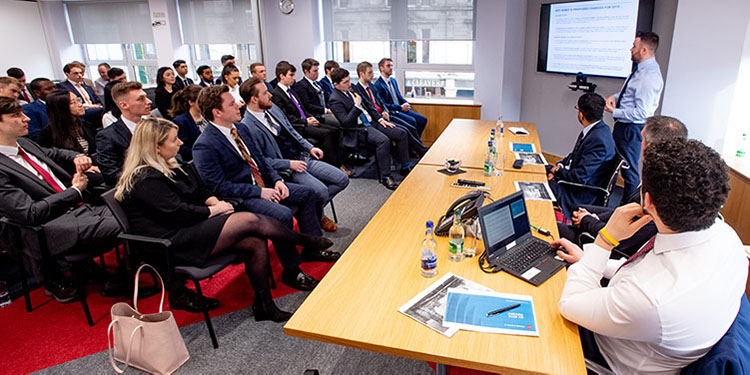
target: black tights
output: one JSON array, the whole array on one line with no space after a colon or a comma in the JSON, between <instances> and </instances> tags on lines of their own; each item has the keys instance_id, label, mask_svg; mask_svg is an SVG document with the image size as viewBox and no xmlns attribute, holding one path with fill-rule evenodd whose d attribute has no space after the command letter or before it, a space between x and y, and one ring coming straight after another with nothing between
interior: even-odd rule
<instances>
[{"instance_id":1,"label":"black tights","mask_svg":"<svg viewBox=\"0 0 750 375\"><path fill-rule=\"evenodd\" d=\"M215 254L230 249L245 252L249 255L245 263L245 269L255 292L268 290L270 277L269 256L267 244L267 239L292 242L299 245L317 247L326 240L321 237L316 237L298 233L287 228L272 218L247 212L235 212L228 218L211 253Z\"/></svg>"}]
</instances>

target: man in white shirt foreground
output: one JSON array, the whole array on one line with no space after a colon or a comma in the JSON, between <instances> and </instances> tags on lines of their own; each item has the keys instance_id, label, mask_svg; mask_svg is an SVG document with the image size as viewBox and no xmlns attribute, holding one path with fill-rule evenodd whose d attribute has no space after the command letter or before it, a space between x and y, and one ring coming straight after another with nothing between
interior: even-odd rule
<instances>
[{"instance_id":1,"label":"man in white shirt foreground","mask_svg":"<svg viewBox=\"0 0 750 375\"><path fill-rule=\"evenodd\" d=\"M572 263L559 304L561 314L567 319L580 325L584 354L588 359L609 367L617 374L676 374L684 367L703 356L726 332L736 317L747 279L748 265L741 242L735 232L725 223L718 219L718 212L726 200L729 188L727 167L717 152L695 140L675 139L650 145L644 150L642 180L642 206L632 202L617 209L594 243L584 245L585 252L566 239L554 241L551 246L560 248L559 256ZM608 266L610 250L652 220L658 228L658 234L637 253L618 268ZM600 287L602 277L611 279L607 287Z\"/></svg>"}]
</instances>

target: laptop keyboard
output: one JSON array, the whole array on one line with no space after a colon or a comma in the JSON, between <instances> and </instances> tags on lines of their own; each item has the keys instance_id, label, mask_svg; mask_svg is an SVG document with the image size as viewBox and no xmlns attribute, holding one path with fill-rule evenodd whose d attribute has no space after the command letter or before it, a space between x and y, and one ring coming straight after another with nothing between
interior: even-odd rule
<instances>
[{"instance_id":1,"label":"laptop keyboard","mask_svg":"<svg viewBox=\"0 0 750 375\"><path fill-rule=\"evenodd\" d=\"M533 239L513 248L511 253L507 254L502 260L502 264L515 271L522 272L532 265L537 259L551 250L549 244L540 240L538 241Z\"/></svg>"}]
</instances>

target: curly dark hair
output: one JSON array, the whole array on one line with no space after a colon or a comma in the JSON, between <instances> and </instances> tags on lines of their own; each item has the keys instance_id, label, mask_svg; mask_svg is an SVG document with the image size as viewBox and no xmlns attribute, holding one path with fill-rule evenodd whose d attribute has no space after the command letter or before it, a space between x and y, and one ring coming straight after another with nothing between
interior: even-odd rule
<instances>
[{"instance_id":1,"label":"curly dark hair","mask_svg":"<svg viewBox=\"0 0 750 375\"><path fill-rule=\"evenodd\" d=\"M699 231L710 227L717 217L719 210L726 201L730 189L728 169L721 157L716 151L696 140L674 139L649 145L644 151L643 160L642 185L644 193L649 193L659 217L667 227L677 232Z\"/></svg>"}]
</instances>

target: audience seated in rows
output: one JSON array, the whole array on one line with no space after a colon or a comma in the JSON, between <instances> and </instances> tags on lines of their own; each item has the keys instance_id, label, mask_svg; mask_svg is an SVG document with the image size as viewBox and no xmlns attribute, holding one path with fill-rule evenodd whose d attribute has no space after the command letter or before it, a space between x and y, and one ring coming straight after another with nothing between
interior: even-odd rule
<instances>
[{"instance_id":1,"label":"audience seated in rows","mask_svg":"<svg viewBox=\"0 0 750 375\"><path fill-rule=\"evenodd\" d=\"M117 84L113 87L112 92L113 99L121 112L119 120L110 126L99 131L96 136L97 156L97 164L101 170L106 184L113 187L119 179L125 158L125 154L136 126L143 116L150 116L151 102L147 97L140 83L131 81Z\"/></svg>"},{"instance_id":2,"label":"audience seated in rows","mask_svg":"<svg viewBox=\"0 0 750 375\"><path fill-rule=\"evenodd\" d=\"M305 110L300 99L292 88L296 81L296 68L287 62L283 61L278 63L275 70L278 80L278 84L272 92L272 101L284 114L299 134L314 141L325 153L327 162L337 167L343 167L340 148L342 136L340 124L331 120L327 123L322 123L315 117ZM343 168L344 173L351 175L347 168Z\"/></svg>"},{"instance_id":3,"label":"audience seated in rows","mask_svg":"<svg viewBox=\"0 0 750 375\"><path fill-rule=\"evenodd\" d=\"M42 226L49 253L43 254L38 242L32 239L26 241L25 255L31 274L44 285L45 290L61 302L72 302L77 294L75 287L64 279L57 265L61 255L73 248L93 249L114 246L121 229L106 206L87 203L84 199L89 180L85 172L93 172L91 159L77 152L55 148L43 148L26 137L28 118L24 115L22 107L15 98L0 98L0 214L22 225ZM70 175L63 165L74 165L76 173Z\"/></svg>"},{"instance_id":4,"label":"audience seated in rows","mask_svg":"<svg viewBox=\"0 0 750 375\"><path fill-rule=\"evenodd\" d=\"M303 74L302 78L291 86L292 90L304 111L319 120L321 123L328 124L335 127L340 128L340 125L328 107L323 89L317 81L319 77L319 62L311 58L306 58L301 64Z\"/></svg>"},{"instance_id":5,"label":"audience seated in rows","mask_svg":"<svg viewBox=\"0 0 750 375\"><path fill-rule=\"evenodd\" d=\"M27 82L25 74L23 70L17 67L12 67L6 70L7 76L17 79L20 85L20 89L21 91L18 96L18 99L22 105L27 104L34 102L37 98L34 94Z\"/></svg>"},{"instance_id":6,"label":"audience seated in rows","mask_svg":"<svg viewBox=\"0 0 750 375\"><path fill-rule=\"evenodd\" d=\"M208 121L203 116L197 102L202 87L197 85L191 84L176 93L172 98L172 108L170 114L173 118L173 122L179 127L178 132L178 136L183 143L180 148L180 154L183 161L187 162L193 160L192 149L193 145L199 136L208 125Z\"/></svg>"},{"instance_id":7,"label":"audience seated in rows","mask_svg":"<svg viewBox=\"0 0 750 375\"><path fill-rule=\"evenodd\" d=\"M332 82L330 77L331 71L340 67L336 61L330 60L324 64L324 72L325 74L319 81L323 90L325 94L325 98L327 105L328 105L333 88Z\"/></svg>"},{"instance_id":8,"label":"audience seated in rows","mask_svg":"<svg viewBox=\"0 0 750 375\"><path fill-rule=\"evenodd\" d=\"M744 294L748 271L748 263L742 243L733 229L719 218L719 210L726 201L730 189L728 168L718 153L698 141L678 138L648 145L643 152L641 203L630 203L618 208L592 243L581 248L565 239L554 241L551 246L562 248L556 254L572 264L558 305L562 316L580 326L581 338L585 357L620 374L677 373L684 367L705 355L722 337L734 321ZM652 220L659 231L647 244L625 263L616 265L609 258L613 248ZM607 288L599 285L603 277L610 279Z\"/></svg>"},{"instance_id":9,"label":"audience seated in rows","mask_svg":"<svg viewBox=\"0 0 750 375\"><path fill-rule=\"evenodd\" d=\"M156 78L157 86L154 92L155 94L155 98L154 103L159 111L161 117L166 119L171 120L170 111L172 103L172 97L177 90L173 87L176 80L174 71L169 67L162 67L158 69Z\"/></svg>"},{"instance_id":10,"label":"audience seated in rows","mask_svg":"<svg viewBox=\"0 0 750 375\"><path fill-rule=\"evenodd\" d=\"M62 149L74 151L90 157L96 153L96 130L93 125L81 119L85 111L79 98L69 91L63 90L57 90L46 96L47 115L49 119L48 125L39 132L39 145L50 148L54 147Z\"/></svg>"},{"instance_id":11,"label":"audience seated in rows","mask_svg":"<svg viewBox=\"0 0 750 375\"><path fill-rule=\"evenodd\" d=\"M583 127L571 152L554 166L548 165L546 167L550 187L565 217L570 218L573 210L580 205L589 204L594 204L598 195L596 191L556 183L561 180L584 185L605 187L611 178L612 170L611 161L616 155L614 142L610 128L602 120L605 103L604 98L594 93L587 93L580 96L576 104L578 121Z\"/></svg>"},{"instance_id":12,"label":"audience seated in rows","mask_svg":"<svg viewBox=\"0 0 750 375\"><path fill-rule=\"evenodd\" d=\"M174 85L174 91L177 91L183 89L189 85L195 84L191 78L187 76L189 70L187 64L185 60L175 60L173 63L173 68L177 74L176 79Z\"/></svg>"},{"instance_id":13,"label":"audience seated in rows","mask_svg":"<svg viewBox=\"0 0 750 375\"><path fill-rule=\"evenodd\" d=\"M214 80L213 73L211 67L205 65L201 65L196 71L199 81L198 85L202 87L208 87L214 85Z\"/></svg>"},{"instance_id":14,"label":"audience seated in rows","mask_svg":"<svg viewBox=\"0 0 750 375\"><path fill-rule=\"evenodd\" d=\"M30 82L31 91L38 100L23 105L23 110L25 115L30 118L28 125L28 137L37 141L40 130L47 126L48 122L46 98L51 93L56 90L56 87L52 81L46 78L36 78Z\"/></svg>"},{"instance_id":15,"label":"audience seated in rows","mask_svg":"<svg viewBox=\"0 0 750 375\"><path fill-rule=\"evenodd\" d=\"M94 82L94 89L96 94L102 99L104 98L104 90L105 86L109 83L110 79L108 72L111 68L109 64L105 62L98 64L97 69L99 76Z\"/></svg>"},{"instance_id":16,"label":"audience seated in rows","mask_svg":"<svg viewBox=\"0 0 750 375\"><path fill-rule=\"evenodd\" d=\"M318 215L321 219L321 228L327 231L332 232L336 230L336 224L323 213L324 206L330 202L334 196L346 188L349 183L349 178L344 172L321 160L324 156L323 150L314 146L300 135L293 127L281 110L273 104L271 99L272 95L268 90L264 82L254 77L242 84L240 92L248 106L241 123L247 126L253 139L258 144L261 154L278 173L288 175L285 180L305 186L314 190L317 199Z\"/></svg>"},{"instance_id":17,"label":"audience seated in rows","mask_svg":"<svg viewBox=\"0 0 750 375\"><path fill-rule=\"evenodd\" d=\"M420 138L426 126L427 118L411 109L411 105L404 99L399 90L396 79L392 77L393 73L393 61L389 58L384 58L379 61L378 66L381 75L375 83L375 87L379 88L380 94L386 106L394 115L401 114L410 117L415 121L415 125Z\"/></svg>"},{"instance_id":18,"label":"audience seated in rows","mask_svg":"<svg viewBox=\"0 0 750 375\"><path fill-rule=\"evenodd\" d=\"M84 118L96 126L100 127L103 110L102 103L92 87L85 83L84 77L85 67L82 63L78 62L67 63L62 69L68 79L57 84L57 88L69 91L73 93L80 98L86 111Z\"/></svg>"},{"instance_id":19,"label":"audience seated in rows","mask_svg":"<svg viewBox=\"0 0 750 375\"><path fill-rule=\"evenodd\" d=\"M344 129L350 129L345 133L342 146L357 149L359 144L359 140L363 140L369 146L375 148L376 157L384 186L389 189L394 190L398 187L398 183L391 178L391 142L395 143L396 159L401 166L401 173L405 175L411 168L408 145L408 135L406 131L385 120L371 105L372 104L355 93L351 93L351 82L348 71L344 69L336 69L331 72L331 77L334 88L329 103L332 111Z\"/></svg>"},{"instance_id":20,"label":"audience seated in rows","mask_svg":"<svg viewBox=\"0 0 750 375\"><path fill-rule=\"evenodd\" d=\"M250 72L252 76L259 79L264 82L269 92L273 92L273 87L267 81L267 72L266 67L261 63L257 62L250 65Z\"/></svg>"},{"instance_id":21,"label":"audience seated in rows","mask_svg":"<svg viewBox=\"0 0 750 375\"><path fill-rule=\"evenodd\" d=\"M182 143L178 137L177 126L167 120L156 118L150 118L141 121L136 128L121 178L118 183L115 198L121 201L133 231L150 236L170 238L172 255L178 264L202 266L211 255L230 250L245 252L248 256L244 262L245 270L255 294L255 299L252 308L256 321L269 320L280 322L288 320L292 314L279 310L273 301L270 291L270 271L267 238L322 251L333 244L328 239L296 233L268 217L247 212L234 212L234 207L229 203L219 199L205 187L192 168L180 164L175 158ZM180 306L194 309L201 305L201 301L192 301L197 297L182 285L174 285L169 295L170 307ZM203 297L209 305L213 299Z\"/></svg>"},{"instance_id":22,"label":"audience seated in rows","mask_svg":"<svg viewBox=\"0 0 750 375\"><path fill-rule=\"evenodd\" d=\"M312 189L293 183L285 183L279 175L269 164L263 156L245 124L234 125L241 120L239 106L226 85L204 88L199 95L198 104L204 116L210 123L198 138L193 147L194 162L201 178L211 190L219 196L240 199L239 209L271 217L281 222L285 227L292 229L293 221L293 206L300 231L305 234L318 236L322 234L319 213L315 204L315 194ZM311 290L317 285L318 281L305 273L298 267L302 261L335 261L340 257L338 253L315 248L305 247L300 255L292 243L280 239L273 242L283 267L282 282L299 290Z\"/></svg>"}]
</instances>

